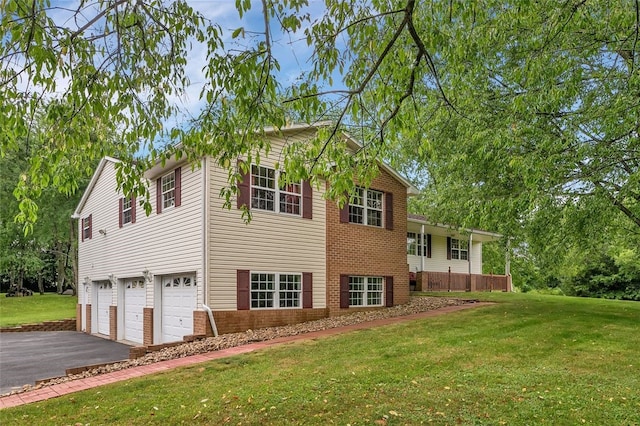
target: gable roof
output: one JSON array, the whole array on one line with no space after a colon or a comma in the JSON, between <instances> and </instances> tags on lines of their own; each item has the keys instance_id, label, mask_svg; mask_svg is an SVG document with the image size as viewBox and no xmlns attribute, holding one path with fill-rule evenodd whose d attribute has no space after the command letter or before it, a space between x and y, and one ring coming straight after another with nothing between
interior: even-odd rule
<instances>
[{"instance_id":1,"label":"gable roof","mask_svg":"<svg viewBox=\"0 0 640 426\"><path fill-rule=\"evenodd\" d=\"M99 177L107 163L111 163L116 164L122 161L112 157L106 156L101 159L99 164L93 174L91 179L71 217L75 219L80 218L82 210L87 201L90 194L98 181Z\"/></svg>"}]
</instances>

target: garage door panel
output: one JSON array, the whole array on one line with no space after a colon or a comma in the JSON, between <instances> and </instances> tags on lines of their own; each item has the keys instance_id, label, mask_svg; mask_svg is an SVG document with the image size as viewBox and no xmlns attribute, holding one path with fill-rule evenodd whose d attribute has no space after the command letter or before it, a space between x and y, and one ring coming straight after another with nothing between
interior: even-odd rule
<instances>
[{"instance_id":1,"label":"garage door panel","mask_svg":"<svg viewBox=\"0 0 640 426\"><path fill-rule=\"evenodd\" d=\"M124 339L138 343L143 343L143 313L146 300L146 293L144 280L129 280L125 282L124 289Z\"/></svg>"},{"instance_id":2,"label":"garage door panel","mask_svg":"<svg viewBox=\"0 0 640 426\"><path fill-rule=\"evenodd\" d=\"M97 322L98 328L97 332L100 334L109 335L110 333L109 311L112 297L112 284L109 282L104 282L96 284L97 290L97 305L96 309L97 313Z\"/></svg>"},{"instance_id":3,"label":"garage door panel","mask_svg":"<svg viewBox=\"0 0 640 426\"><path fill-rule=\"evenodd\" d=\"M162 314L161 334L163 343L172 342L182 340L184 336L193 333L193 312L196 307L196 295L195 276L184 276L164 277L162 281L162 304L161 308Z\"/></svg>"}]
</instances>

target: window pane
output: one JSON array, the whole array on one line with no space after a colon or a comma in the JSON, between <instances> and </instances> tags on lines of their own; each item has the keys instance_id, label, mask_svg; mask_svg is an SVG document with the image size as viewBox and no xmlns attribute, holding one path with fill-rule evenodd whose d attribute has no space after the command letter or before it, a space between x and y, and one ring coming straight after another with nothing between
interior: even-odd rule
<instances>
[{"instance_id":1,"label":"window pane","mask_svg":"<svg viewBox=\"0 0 640 426\"><path fill-rule=\"evenodd\" d=\"M349 205L349 222L354 223L360 224L364 224L364 209L363 207L359 207L355 205Z\"/></svg>"},{"instance_id":2,"label":"window pane","mask_svg":"<svg viewBox=\"0 0 640 426\"><path fill-rule=\"evenodd\" d=\"M367 224L369 225L382 227L382 211L374 210L369 209L367 212Z\"/></svg>"}]
</instances>

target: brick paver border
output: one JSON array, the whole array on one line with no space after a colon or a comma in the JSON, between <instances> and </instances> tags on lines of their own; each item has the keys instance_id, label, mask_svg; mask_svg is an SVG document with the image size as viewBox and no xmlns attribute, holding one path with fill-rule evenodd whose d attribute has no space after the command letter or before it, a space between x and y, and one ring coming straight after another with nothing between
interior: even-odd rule
<instances>
[{"instance_id":1,"label":"brick paver border","mask_svg":"<svg viewBox=\"0 0 640 426\"><path fill-rule=\"evenodd\" d=\"M451 306L414 314L376 320L297 335L278 338L211 352L139 366L86 378L75 380L21 393L0 397L0 409L12 407L45 400L76 392L147 375L170 370L175 368L252 352L269 347L295 341L316 339L322 337L332 336L356 330L366 329L432 317L477 307L492 305L494 303L484 302L479 303Z\"/></svg>"}]
</instances>

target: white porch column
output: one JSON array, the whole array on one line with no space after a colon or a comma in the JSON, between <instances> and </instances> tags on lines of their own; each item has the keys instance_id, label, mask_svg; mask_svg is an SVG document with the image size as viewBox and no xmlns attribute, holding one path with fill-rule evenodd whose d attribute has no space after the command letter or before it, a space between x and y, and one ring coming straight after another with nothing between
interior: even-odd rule
<instances>
[{"instance_id":1,"label":"white porch column","mask_svg":"<svg viewBox=\"0 0 640 426\"><path fill-rule=\"evenodd\" d=\"M469 235L468 244L468 272L470 276L472 273L472 240L473 242L472 235L474 234L470 233Z\"/></svg>"},{"instance_id":2,"label":"white porch column","mask_svg":"<svg viewBox=\"0 0 640 426\"><path fill-rule=\"evenodd\" d=\"M425 253L427 246L425 239L426 239L426 236L424 232L424 224L421 224L421 231L420 229L421 235L421 245L422 243L420 262L421 260L421 271L425 271L425 262L424 260L427 254L428 253Z\"/></svg>"}]
</instances>

